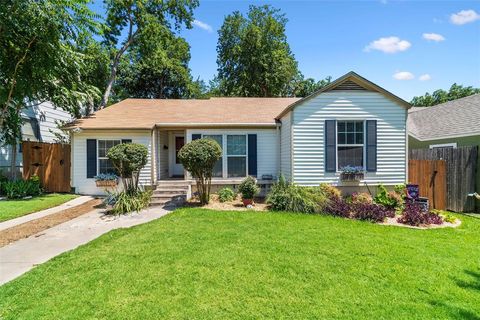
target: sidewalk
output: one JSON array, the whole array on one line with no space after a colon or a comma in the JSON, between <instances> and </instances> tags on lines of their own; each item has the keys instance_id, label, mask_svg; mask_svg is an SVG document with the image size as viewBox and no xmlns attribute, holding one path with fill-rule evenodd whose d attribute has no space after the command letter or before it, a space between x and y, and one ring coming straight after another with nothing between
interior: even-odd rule
<instances>
[{"instance_id":1,"label":"sidewalk","mask_svg":"<svg viewBox=\"0 0 480 320\"><path fill-rule=\"evenodd\" d=\"M107 216L103 215L103 210L99 209L93 211L24 239L19 240L0 249L0 285L12 280L33 268L36 265L43 263L56 256L64 252L71 250L92 240L112 230L119 228L126 228L148 222L159 218L169 213L168 210L161 208L149 208L139 213L135 213L118 217Z\"/></svg>"}]
</instances>

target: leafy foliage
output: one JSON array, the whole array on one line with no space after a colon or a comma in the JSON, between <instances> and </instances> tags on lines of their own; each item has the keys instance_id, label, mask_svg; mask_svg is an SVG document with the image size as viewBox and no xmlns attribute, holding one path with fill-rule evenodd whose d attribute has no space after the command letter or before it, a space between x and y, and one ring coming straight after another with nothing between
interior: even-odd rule
<instances>
[{"instance_id":1,"label":"leafy foliage","mask_svg":"<svg viewBox=\"0 0 480 320\"><path fill-rule=\"evenodd\" d=\"M332 197L334 198L330 198L330 202L326 208L325 209L325 213L334 216L349 218L351 217L351 204L346 201L342 198Z\"/></svg>"},{"instance_id":2,"label":"leafy foliage","mask_svg":"<svg viewBox=\"0 0 480 320\"><path fill-rule=\"evenodd\" d=\"M117 172L121 176L125 192L133 194L138 191L138 186L140 170L148 163L148 149L144 145L136 143L122 143L124 144L119 144L109 149L107 156L111 161Z\"/></svg>"},{"instance_id":3,"label":"leafy foliage","mask_svg":"<svg viewBox=\"0 0 480 320\"><path fill-rule=\"evenodd\" d=\"M319 189L323 191L328 198L332 200L336 200L341 199L342 195L340 190L334 186L326 183L322 183L319 187L321 188Z\"/></svg>"},{"instance_id":4,"label":"leafy foliage","mask_svg":"<svg viewBox=\"0 0 480 320\"><path fill-rule=\"evenodd\" d=\"M246 17L237 10L226 17L222 26L219 31L219 37L217 47L218 82L220 95L231 96L252 96L267 97L288 95L292 83L298 74L297 63L290 49L285 32L287 18L276 9L267 5L263 6L250 6Z\"/></svg>"},{"instance_id":5,"label":"leafy foliage","mask_svg":"<svg viewBox=\"0 0 480 320\"><path fill-rule=\"evenodd\" d=\"M403 200L402 196L395 192L388 192L384 185L379 185L377 191L377 193L374 199L375 203L382 205L388 208L397 208L402 206L403 204Z\"/></svg>"},{"instance_id":6,"label":"leafy foliage","mask_svg":"<svg viewBox=\"0 0 480 320\"><path fill-rule=\"evenodd\" d=\"M440 89L435 91L431 94L426 92L424 96L416 96L412 99L410 103L414 106L421 107L426 107L435 105L443 103L476 94L480 93L480 88L475 88L471 86L467 86L459 85L455 83L447 91Z\"/></svg>"},{"instance_id":7,"label":"leafy foliage","mask_svg":"<svg viewBox=\"0 0 480 320\"><path fill-rule=\"evenodd\" d=\"M106 174L101 174L94 176L95 181L114 181L118 180L118 176L115 174L108 173Z\"/></svg>"},{"instance_id":8,"label":"leafy foliage","mask_svg":"<svg viewBox=\"0 0 480 320\"><path fill-rule=\"evenodd\" d=\"M353 217L354 218L359 220L363 220L375 222L383 222L388 217L395 217L395 212L392 208L388 208L382 205L378 205L373 203L355 203L351 205L351 209Z\"/></svg>"},{"instance_id":9,"label":"leafy foliage","mask_svg":"<svg viewBox=\"0 0 480 320\"><path fill-rule=\"evenodd\" d=\"M1 187L0 189L8 199L16 199L25 197L30 196L35 196L40 195L42 191L40 183L39 177L34 175L30 179L26 180L19 180L7 181L1 182Z\"/></svg>"},{"instance_id":10,"label":"leafy foliage","mask_svg":"<svg viewBox=\"0 0 480 320\"><path fill-rule=\"evenodd\" d=\"M248 176L244 179L243 179L238 188L238 190L241 194L242 195L242 199L252 199L257 195L259 191L259 187L258 186L255 178L250 176Z\"/></svg>"},{"instance_id":11,"label":"leafy foliage","mask_svg":"<svg viewBox=\"0 0 480 320\"><path fill-rule=\"evenodd\" d=\"M273 185L266 202L270 205L272 210L281 211L288 211L306 213L321 213L329 203L328 197L320 187L302 187L287 182L282 174L278 182Z\"/></svg>"},{"instance_id":12,"label":"leafy foliage","mask_svg":"<svg viewBox=\"0 0 480 320\"><path fill-rule=\"evenodd\" d=\"M222 154L222 150L218 143L211 139L205 138L203 139L198 139L184 145L180 150L178 154L178 158L186 170L195 178L199 197L201 204L208 204L210 196L211 182L212 175L215 164Z\"/></svg>"},{"instance_id":13,"label":"leafy foliage","mask_svg":"<svg viewBox=\"0 0 480 320\"><path fill-rule=\"evenodd\" d=\"M401 223L406 224L413 226L417 226L435 224L442 224L443 221L441 216L437 214L431 212L427 212L423 210L423 208L420 204L416 203L408 202L405 206L403 213L403 215L396 220Z\"/></svg>"},{"instance_id":14,"label":"leafy foliage","mask_svg":"<svg viewBox=\"0 0 480 320\"><path fill-rule=\"evenodd\" d=\"M218 193L220 203L221 202L226 202L233 201L235 197L235 193L234 192L231 188L227 187L220 189Z\"/></svg>"},{"instance_id":15,"label":"leafy foliage","mask_svg":"<svg viewBox=\"0 0 480 320\"><path fill-rule=\"evenodd\" d=\"M361 193L353 193L351 197L351 203L358 204L356 203L367 204L371 204L373 203L373 199L371 195L369 193L363 192L359 192Z\"/></svg>"},{"instance_id":16,"label":"leafy foliage","mask_svg":"<svg viewBox=\"0 0 480 320\"><path fill-rule=\"evenodd\" d=\"M128 213L135 211L137 212L145 208L149 205L152 194L151 190L144 191L138 190L133 192L128 192L122 191L117 193L113 193L109 194L108 200L113 205L112 209L112 213L116 215Z\"/></svg>"}]
</instances>

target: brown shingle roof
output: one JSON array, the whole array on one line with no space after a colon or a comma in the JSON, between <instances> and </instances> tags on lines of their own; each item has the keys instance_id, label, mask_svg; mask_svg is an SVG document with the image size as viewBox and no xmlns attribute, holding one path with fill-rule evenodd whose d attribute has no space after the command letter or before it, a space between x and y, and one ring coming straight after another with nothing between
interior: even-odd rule
<instances>
[{"instance_id":1,"label":"brown shingle roof","mask_svg":"<svg viewBox=\"0 0 480 320\"><path fill-rule=\"evenodd\" d=\"M99 111L89 117L78 120L66 128L99 129L150 129L157 125L172 126L176 125L181 126L203 125L207 126L224 125L238 126L247 125L275 125L275 116L300 98L212 98L203 100L191 99L127 99Z\"/></svg>"}]
</instances>

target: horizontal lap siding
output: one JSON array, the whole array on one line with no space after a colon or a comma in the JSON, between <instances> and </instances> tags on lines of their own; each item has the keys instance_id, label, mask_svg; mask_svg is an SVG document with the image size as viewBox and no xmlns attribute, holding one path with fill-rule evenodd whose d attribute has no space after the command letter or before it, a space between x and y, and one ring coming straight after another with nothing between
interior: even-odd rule
<instances>
[{"instance_id":1,"label":"horizontal lap siding","mask_svg":"<svg viewBox=\"0 0 480 320\"><path fill-rule=\"evenodd\" d=\"M191 142L191 134L257 134L257 177L260 178L264 175L270 175L277 176L279 171L279 147L277 131L276 129L232 129L228 130L220 129L187 129L187 142Z\"/></svg>"},{"instance_id":2,"label":"horizontal lap siding","mask_svg":"<svg viewBox=\"0 0 480 320\"><path fill-rule=\"evenodd\" d=\"M72 184L76 191L76 193L98 195L105 194L104 189L96 187L95 179L91 178L86 179L86 166L87 162L86 157L86 139L107 140L111 140L132 139L132 143L137 143L145 145L148 149L148 161L146 165L140 172L140 183L143 185L151 185L151 154L152 150L151 131L126 131L104 131L85 130L80 133L74 134L72 146Z\"/></svg>"},{"instance_id":3,"label":"horizontal lap siding","mask_svg":"<svg viewBox=\"0 0 480 320\"><path fill-rule=\"evenodd\" d=\"M168 145L169 147L168 135L167 131L158 131L159 138L158 139L159 143L158 148L159 169L158 176L159 179L165 179L169 177L168 160ZM166 150L164 147L165 145L167 148Z\"/></svg>"},{"instance_id":4,"label":"horizontal lap siding","mask_svg":"<svg viewBox=\"0 0 480 320\"><path fill-rule=\"evenodd\" d=\"M325 173L324 120L340 120L345 119L356 120L377 120L377 172L370 172L365 175L365 182L372 184L382 183L387 185L402 183L406 180L406 109L379 93L373 92L354 92L332 91L324 93L297 106L293 112L293 160L294 179L296 183L304 185L316 185L323 182L338 184L339 180L339 173Z\"/></svg>"},{"instance_id":5,"label":"horizontal lap siding","mask_svg":"<svg viewBox=\"0 0 480 320\"><path fill-rule=\"evenodd\" d=\"M280 153L281 151L280 160L280 170L283 175L287 180L291 180L291 141L291 112L288 112L281 120L282 124L281 126Z\"/></svg>"}]
</instances>

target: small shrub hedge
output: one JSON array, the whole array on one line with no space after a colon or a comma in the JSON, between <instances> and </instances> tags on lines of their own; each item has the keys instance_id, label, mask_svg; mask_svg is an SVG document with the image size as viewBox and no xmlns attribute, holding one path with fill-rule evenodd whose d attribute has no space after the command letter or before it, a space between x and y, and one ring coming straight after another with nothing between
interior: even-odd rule
<instances>
[{"instance_id":1,"label":"small shrub hedge","mask_svg":"<svg viewBox=\"0 0 480 320\"><path fill-rule=\"evenodd\" d=\"M112 205L112 211L111 211L114 215L118 215L128 213L135 211L137 212L145 208L149 205L152 194L152 191L149 190L147 191L138 190L133 192L127 192L123 191L116 193L110 193L105 202Z\"/></svg>"},{"instance_id":2,"label":"small shrub hedge","mask_svg":"<svg viewBox=\"0 0 480 320\"><path fill-rule=\"evenodd\" d=\"M240 184L238 188L238 190L241 194L242 195L242 199L252 199L258 194L259 190L259 188L257 184L256 179L250 176L247 176Z\"/></svg>"},{"instance_id":3,"label":"small shrub hedge","mask_svg":"<svg viewBox=\"0 0 480 320\"><path fill-rule=\"evenodd\" d=\"M12 199L17 199L26 197L31 196L36 196L41 194L42 190L39 177L35 175L30 178L31 179L25 180L19 180L7 181L1 182L1 189L3 193L7 198Z\"/></svg>"},{"instance_id":4,"label":"small shrub hedge","mask_svg":"<svg viewBox=\"0 0 480 320\"><path fill-rule=\"evenodd\" d=\"M220 203L221 202L226 202L233 201L235 198L235 192L230 188L229 187L225 187L225 188L220 189L218 193Z\"/></svg>"},{"instance_id":5,"label":"small shrub hedge","mask_svg":"<svg viewBox=\"0 0 480 320\"><path fill-rule=\"evenodd\" d=\"M353 218L360 220L363 220L375 222L383 222L388 217L394 218L395 212L393 208L388 208L384 206L371 203L356 203L352 205L352 210Z\"/></svg>"}]
</instances>

